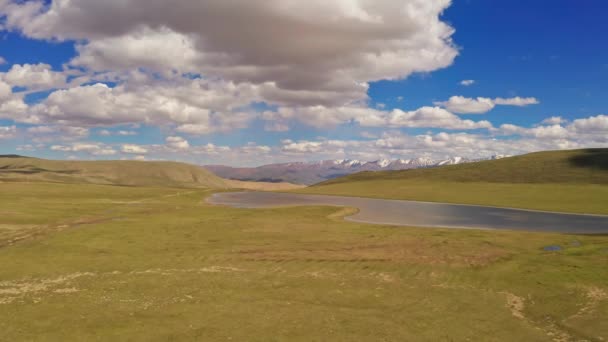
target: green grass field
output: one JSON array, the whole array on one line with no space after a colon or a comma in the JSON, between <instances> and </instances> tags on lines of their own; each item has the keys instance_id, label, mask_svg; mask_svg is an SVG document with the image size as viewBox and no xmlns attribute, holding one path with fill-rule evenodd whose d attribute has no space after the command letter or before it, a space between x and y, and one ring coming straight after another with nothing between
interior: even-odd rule
<instances>
[{"instance_id":1,"label":"green grass field","mask_svg":"<svg viewBox=\"0 0 608 342\"><path fill-rule=\"evenodd\" d=\"M608 149L591 149L585 150L542 152L498 160L427 169L380 172L365 172L329 181L298 191L306 193L414 200L510 207L554 211L600 214L608 214Z\"/></svg>"},{"instance_id":2,"label":"green grass field","mask_svg":"<svg viewBox=\"0 0 608 342\"><path fill-rule=\"evenodd\" d=\"M394 340L425 341L563 341L608 339L608 274L608 236L583 236L496 231L429 229L364 225L341 220L347 209L316 207L251 210L209 206L202 199L212 191L201 189L140 188L78 184L0 183L0 341L170 340L240 340L255 341L292 340L313 341ZM544 246L561 245L561 251L545 251Z\"/></svg>"}]
</instances>

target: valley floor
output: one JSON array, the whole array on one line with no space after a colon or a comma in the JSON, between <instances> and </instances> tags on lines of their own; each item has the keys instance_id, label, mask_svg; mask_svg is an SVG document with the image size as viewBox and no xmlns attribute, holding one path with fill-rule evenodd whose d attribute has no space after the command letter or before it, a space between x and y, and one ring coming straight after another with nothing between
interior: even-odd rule
<instances>
[{"instance_id":1,"label":"valley floor","mask_svg":"<svg viewBox=\"0 0 608 342\"><path fill-rule=\"evenodd\" d=\"M80 185L1 183L0 198L0 340L177 340L382 340L422 340L555 341L608 339L608 273L608 236L583 236L502 231L460 230L374 226L341 220L351 209L316 207L269 209L236 209L205 204L204 199L211 191L197 190ZM594 196L589 198L587 209L602 211ZM565 210L564 203L548 208L555 200L538 209Z\"/></svg>"}]
</instances>

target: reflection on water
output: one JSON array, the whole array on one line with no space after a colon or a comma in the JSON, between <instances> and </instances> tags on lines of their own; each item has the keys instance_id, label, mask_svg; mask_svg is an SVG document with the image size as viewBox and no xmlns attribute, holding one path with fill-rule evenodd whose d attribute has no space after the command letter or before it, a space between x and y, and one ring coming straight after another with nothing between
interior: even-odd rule
<instances>
[{"instance_id":1,"label":"reflection on water","mask_svg":"<svg viewBox=\"0 0 608 342\"><path fill-rule=\"evenodd\" d=\"M608 216L565 214L502 208L408 201L332 196L294 194L263 192L234 192L214 194L207 200L211 203L244 208L257 208L287 206L326 205L355 207L359 209L359 213L347 218L348 220L378 224L431 227L494 229L503 229L537 231L588 234L608 234Z\"/></svg>"}]
</instances>

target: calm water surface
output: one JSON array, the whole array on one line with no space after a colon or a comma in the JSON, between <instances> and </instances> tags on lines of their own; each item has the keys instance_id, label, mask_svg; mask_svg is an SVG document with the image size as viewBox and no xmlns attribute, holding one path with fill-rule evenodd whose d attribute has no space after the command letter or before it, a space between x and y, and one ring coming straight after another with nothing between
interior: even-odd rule
<instances>
[{"instance_id":1,"label":"calm water surface","mask_svg":"<svg viewBox=\"0 0 608 342\"><path fill-rule=\"evenodd\" d=\"M215 204L244 208L262 208L288 206L306 206L327 205L332 206L355 207L359 209L359 213L346 218L347 220L377 224L428 227L495 229L501 229L584 234L608 234L608 216L567 214L477 206L409 201L335 196L312 195L265 192L232 192L230 193L217 193L208 198L208 202Z\"/></svg>"}]
</instances>

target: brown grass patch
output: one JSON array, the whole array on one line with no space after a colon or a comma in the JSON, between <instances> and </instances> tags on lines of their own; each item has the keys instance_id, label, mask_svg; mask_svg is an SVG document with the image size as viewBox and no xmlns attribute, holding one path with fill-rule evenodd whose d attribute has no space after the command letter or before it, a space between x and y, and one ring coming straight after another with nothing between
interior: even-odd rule
<instances>
[{"instance_id":1,"label":"brown grass patch","mask_svg":"<svg viewBox=\"0 0 608 342\"><path fill-rule=\"evenodd\" d=\"M502 249L489 246L472 250L443 245L433 246L419 241L398 243L351 245L339 247L327 248L316 247L312 246L308 248L296 248L283 250L271 249L251 249L237 251L240 256L249 261L273 261L277 262L290 261L342 262L380 261L385 262L402 262L418 264L437 265L443 264L469 266L485 266L505 257L509 254Z\"/></svg>"},{"instance_id":2,"label":"brown grass patch","mask_svg":"<svg viewBox=\"0 0 608 342\"><path fill-rule=\"evenodd\" d=\"M263 182L242 181L234 180L226 180L227 184L231 187L238 189L242 189L262 191L281 191L301 189L306 187L305 185L301 185L284 182L277 183Z\"/></svg>"}]
</instances>

